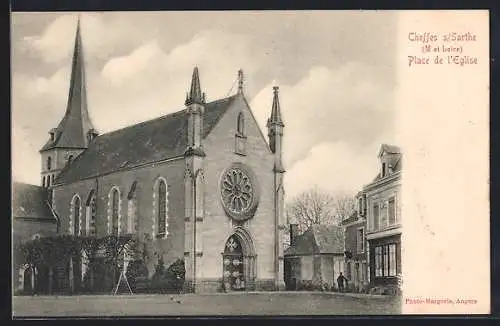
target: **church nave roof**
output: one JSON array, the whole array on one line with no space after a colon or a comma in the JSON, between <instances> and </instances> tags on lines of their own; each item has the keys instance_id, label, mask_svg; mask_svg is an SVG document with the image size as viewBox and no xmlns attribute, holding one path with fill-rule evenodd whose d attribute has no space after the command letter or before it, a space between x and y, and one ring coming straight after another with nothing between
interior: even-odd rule
<instances>
[{"instance_id":1,"label":"church nave roof","mask_svg":"<svg viewBox=\"0 0 500 326\"><path fill-rule=\"evenodd\" d=\"M64 168L56 179L54 184L64 184L138 166L144 164L181 156L187 148L187 122L186 109L157 118L101 135L91 142L88 148L71 163ZM207 136L238 95L228 97L205 104L205 110L203 118L203 137Z\"/></svg>"}]
</instances>

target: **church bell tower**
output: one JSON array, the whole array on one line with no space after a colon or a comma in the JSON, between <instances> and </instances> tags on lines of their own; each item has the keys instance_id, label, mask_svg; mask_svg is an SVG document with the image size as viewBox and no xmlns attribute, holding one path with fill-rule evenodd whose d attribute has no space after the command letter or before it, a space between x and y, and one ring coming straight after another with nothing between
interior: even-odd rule
<instances>
[{"instance_id":1,"label":"church bell tower","mask_svg":"<svg viewBox=\"0 0 500 326\"><path fill-rule=\"evenodd\" d=\"M40 153L42 162L41 173L41 183L43 187L48 188L53 185L55 179L62 169L85 150L93 139L98 135L96 131L93 127L88 113L87 104L85 73L82 42L80 27L80 20L78 20L72 61L71 75L67 105L65 114L56 128L51 129L49 133L50 137L46 144L41 148Z\"/></svg>"}]
</instances>

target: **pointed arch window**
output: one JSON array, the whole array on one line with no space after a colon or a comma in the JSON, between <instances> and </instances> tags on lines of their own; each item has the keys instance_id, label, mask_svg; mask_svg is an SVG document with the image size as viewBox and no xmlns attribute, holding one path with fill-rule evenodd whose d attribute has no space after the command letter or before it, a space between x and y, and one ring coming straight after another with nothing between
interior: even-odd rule
<instances>
[{"instance_id":1,"label":"pointed arch window","mask_svg":"<svg viewBox=\"0 0 500 326\"><path fill-rule=\"evenodd\" d=\"M159 182L158 189L158 236L163 237L166 235L166 231L167 205L167 193L166 184L164 180L160 180Z\"/></svg>"},{"instance_id":2,"label":"pointed arch window","mask_svg":"<svg viewBox=\"0 0 500 326\"><path fill-rule=\"evenodd\" d=\"M111 207L111 217L110 221L111 225L110 226L111 234L114 235L118 235L119 233L119 225L118 227L119 219L119 193L118 189L114 188L111 191L110 201Z\"/></svg>"},{"instance_id":3,"label":"pointed arch window","mask_svg":"<svg viewBox=\"0 0 500 326\"><path fill-rule=\"evenodd\" d=\"M240 112L237 119L237 131L239 135L244 135L244 128L245 128L244 124L245 124L244 120L244 116L242 112Z\"/></svg>"},{"instance_id":4,"label":"pointed arch window","mask_svg":"<svg viewBox=\"0 0 500 326\"><path fill-rule=\"evenodd\" d=\"M91 236L95 236L96 234L95 221L96 223L96 197L95 190L92 190L89 195L87 199L86 206L86 223L87 235Z\"/></svg>"},{"instance_id":5,"label":"pointed arch window","mask_svg":"<svg viewBox=\"0 0 500 326\"><path fill-rule=\"evenodd\" d=\"M166 180L160 176L155 183L153 195L153 234L155 234L157 238L165 238L168 234L168 188Z\"/></svg>"},{"instance_id":6,"label":"pointed arch window","mask_svg":"<svg viewBox=\"0 0 500 326\"><path fill-rule=\"evenodd\" d=\"M73 199L72 207L71 212L72 210L72 223L73 225L72 234L76 236L80 235L80 216L81 204L80 199L78 195L75 195Z\"/></svg>"},{"instance_id":7,"label":"pointed arch window","mask_svg":"<svg viewBox=\"0 0 500 326\"><path fill-rule=\"evenodd\" d=\"M46 162L47 166L47 170L51 170L52 166L52 160L51 156L48 156L47 159L47 164Z\"/></svg>"}]
</instances>

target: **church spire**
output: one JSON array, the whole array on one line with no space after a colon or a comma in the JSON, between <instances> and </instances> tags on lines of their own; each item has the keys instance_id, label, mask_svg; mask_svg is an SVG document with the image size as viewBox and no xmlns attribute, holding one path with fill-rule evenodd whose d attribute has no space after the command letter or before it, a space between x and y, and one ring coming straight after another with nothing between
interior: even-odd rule
<instances>
[{"instance_id":1,"label":"church spire","mask_svg":"<svg viewBox=\"0 0 500 326\"><path fill-rule=\"evenodd\" d=\"M88 114L84 60L80 23L80 18L78 18L74 45L68 99L65 115L57 127L51 131L51 138L47 144L42 148L42 151L54 148L87 148L89 142L96 134Z\"/></svg>"},{"instance_id":2,"label":"church spire","mask_svg":"<svg viewBox=\"0 0 500 326\"><path fill-rule=\"evenodd\" d=\"M268 121L268 125L272 124L276 124L283 125L283 122L281 116L281 110L279 100L279 87L274 85L273 90L273 99L271 115Z\"/></svg>"},{"instance_id":3,"label":"church spire","mask_svg":"<svg viewBox=\"0 0 500 326\"><path fill-rule=\"evenodd\" d=\"M204 104L204 96L202 95L199 76L198 67L195 67L193 71L190 90L186 99L185 105L195 104Z\"/></svg>"}]
</instances>

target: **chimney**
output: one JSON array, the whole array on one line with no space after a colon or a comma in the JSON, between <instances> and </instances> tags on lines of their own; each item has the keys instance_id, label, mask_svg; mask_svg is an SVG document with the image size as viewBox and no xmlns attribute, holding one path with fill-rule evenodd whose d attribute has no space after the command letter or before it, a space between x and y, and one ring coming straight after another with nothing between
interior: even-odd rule
<instances>
[{"instance_id":1,"label":"chimney","mask_svg":"<svg viewBox=\"0 0 500 326\"><path fill-rule=\"evenodd\" d=\"M293 246L295 243L296 238L298 234L298 224L290 224L290 246Z\"/></svg>"}]
</instances>

